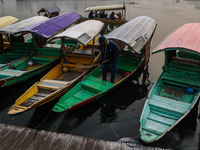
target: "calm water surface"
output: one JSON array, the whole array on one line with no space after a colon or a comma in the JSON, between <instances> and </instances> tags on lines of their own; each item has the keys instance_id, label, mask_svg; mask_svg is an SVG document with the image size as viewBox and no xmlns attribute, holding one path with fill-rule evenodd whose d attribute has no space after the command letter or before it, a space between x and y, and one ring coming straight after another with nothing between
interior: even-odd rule
<instances>
[{"instance_id":1,"label":"calm water surface","mask_svg":"<svg viewBox=\"0 0 200 150\"><path fill-rule=\"evenodd\" d=\"M139 121L143 106L150 90L162 71L162 67L164 62L164 58L162 53L159 54L151 55L150 61L147 68L142 73L138 80L130 80L125 84L118 88L109 95L104 97L99 100L79 109L77 109L68 113L55 113L50 110L58 100L58 99L52 102L19 115L13 116L6 115L9 109L18 97L26 91L32 84L40 79L42 75L36 77L28 82L0 90L0 122L5 123L33 128L60 132L107 140L116 141L124 137L132 137L137 139L139 132ZM181 25L191 22L200 22L200 1L196 0L135 0L135 4L127 4L131 1L126 1L126 5L127 9L126 14L127 19L131 19L141 15L149 16L155 19L158 24L152 43L152 50L169 33ZM0 17L9 15L14 16L22 20L23 19L37 15L37 11L43 7L56 5L61 9L61 13L68 12L76 12L86 17L88 14L84 12L84 8L91 6L116 4L120 4L124 1L116 0L62 0L0 0ZM199 149L199 134L200 130L198 105L196 106L190 115L159 141L148 146L156 146L164 148L169 148L189 150L194 150Z\"/></svg>"}]
</instances>

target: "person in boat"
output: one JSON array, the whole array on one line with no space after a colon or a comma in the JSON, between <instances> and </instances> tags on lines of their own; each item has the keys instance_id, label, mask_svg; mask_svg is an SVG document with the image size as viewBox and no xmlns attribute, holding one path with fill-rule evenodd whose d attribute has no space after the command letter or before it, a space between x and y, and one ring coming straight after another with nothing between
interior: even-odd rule
<instances>
[{"instance_id":1,"label":"person in boat","mask_svg":"<svg viewBox=\"0 0 200 150\"><path fill-rule=\"evenodd\" d=\"M108 70L111 65L111 82L114 83L115 77L115 75L117 71L117 65L118 57L121 52L121 50L117 44L113 41L107 39L103 36L100 36L98 41L99 41L101 53L101 57L100 64L102 64L103 62L102 69L102 74L103 80L105 80L106 82L107 72Z\"/></svg>"},{"instance_id":2,"label":"person in boat","mask_svg":"<svg viewBox=\"0 0 200 150\"><path fill-rule=\"evenodd\" d=\"M105 11L100 11L99 17L101 18L105 18L105 13L104 15Z\"/></svg>"},{"instance_id":3,"label":"person in boat","mask_svg":"<svg viewBox=\"0 0 200 150\"><path fill-rule=\"evenodd\" d=\"M118 18L121 19L122 19L122 15L120 11L119 13L117 13Z\"/></svg>"},{"instance_id":4,"label":"person in boat","mask_svg":"<svg viewBox=\"0 0 200 150\"><path fill-rule=\"evenodd\" d=\"M116 19L115 14L115 12L112 12L109 17L112 21L113 20Z\"/></svg>"},{"instance_id":5,"label":"person in boat","mask_svg":"<svg viewBox=\"0 0 200 150\"><path fill-rule=\"evenodd\" d=\"M109 13L105 12L105 19L108 19L108 14Z\"/></svg>"},{"instance_id":6,"label":"person in boat","mask_svg":"<svg viewBox=\"0 0 200 150\"><path fill-rule=\"evenodd\" d=\"M91 11L88 16L88 18L93 19L94 19L94 13L95 12Z\"/></svg>"},{"instance_id":7,"label":"person in boat","mask_svg":"<svg viewBox=\"0 0 200 150\"><path fill-rule=\"evenodd\" d=\"M96 15L93 17L98 18L99 18L98 12L96 10L94 14Z\"/></svg>"}]
</instances>

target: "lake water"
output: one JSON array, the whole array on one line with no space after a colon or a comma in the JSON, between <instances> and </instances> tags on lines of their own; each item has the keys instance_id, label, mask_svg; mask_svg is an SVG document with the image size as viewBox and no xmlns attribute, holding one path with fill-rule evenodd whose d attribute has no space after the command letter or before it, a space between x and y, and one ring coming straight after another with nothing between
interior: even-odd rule
<instances>
[{"instance_id":1,"label":"lake water","mask_svg":"<svg viewBox=\"0 0 200 150\"><path fill-rule=\"evenodd\" d=\"M99 100L79 109L77 109L68 113L54 113L50 110L59 99L16 116L11 116L7 114L8 111L18 97L26 91L32 84L40 79L42 75L36 77L28 82L0 90L0 122L5 123L33 128L73 134L77 135L106 140L117 141L121 138L126 137L138 138L140 125L139 122L140 117L145 101L150 90L162 71L162 67L164 63L163 53L152 55L151 56L148 66L143 72L137 83L135 80L130 80L108 95ZM126 1L126 18L129 20L138 16L151 16L158 24L157 28L154 35L152 43L152 50L162 41L166 35L185 23L196 22L200 22L200 1L196 0L135 0L135 4L127 4L134 1ZM10 15L18 18L22 20L23 19L37 15L37 11L43 7L56 5L61 9L61 13L68 12L76 12L84 16L89 15L83 11L87 7L92 6L116 4L120 4L124 1L116 0L54 0L0 0L0 17ZM165 135L162 139L148 146L156 146L164 148L170 148L187 150L195 150L199 149L199 136L200 130L198 105L188 117L171 131ZM144 78L146 82L142 82Z\"/></svg>"}]
</instances>

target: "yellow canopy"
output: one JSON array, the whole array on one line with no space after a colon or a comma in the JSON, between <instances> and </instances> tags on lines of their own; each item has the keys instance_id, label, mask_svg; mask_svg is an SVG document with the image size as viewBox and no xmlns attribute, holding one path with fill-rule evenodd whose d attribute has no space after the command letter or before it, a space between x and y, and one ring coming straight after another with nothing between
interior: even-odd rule
<instances>
[{"instance_id":1,"label":"yellow canopy","mask_svg":"<svg viewBox=\"0 0 200 150\"><path fill-rule=\"evenodd\" d=\"M121 10L125 9L125 5L121 4L117 5L111 5L103 6L89 7L85 8L85 12L96 11L106 10L104 11L112 10Z\"/></svg>"},{"instance_id":2,"label":"yellow canopy","mask_svg":"<svg viewBox=\"0 0 200 150\"><path fill-rule=\"evenodd\" d=\"M1 17L0 20L0 28L2 28L6 26L14 23L20 20L16 18L11 16L4 16L6 17Z\"/></svg>"}]
</instances>

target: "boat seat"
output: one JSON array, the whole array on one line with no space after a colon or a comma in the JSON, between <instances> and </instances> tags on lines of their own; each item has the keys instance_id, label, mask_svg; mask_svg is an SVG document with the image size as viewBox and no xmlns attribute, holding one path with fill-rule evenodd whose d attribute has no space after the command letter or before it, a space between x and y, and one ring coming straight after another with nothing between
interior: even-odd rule
<instances>
[{"instance_id":1,"label":"boat seat","mask_svg":"<svg viewBox=\"0 0 200 150\"><path fill-rule=\"evenodd\" d=\"M54 89L59 89L68 84L70 82L55 80L50 80L44 79L46 80L42 80L38 85L40 87Z\"/></svg>"},{"instance_id":2,"label":"boat seat","mask_svg":"<svg viewBox=\"0 0 200 150\"><path fill-rule=\"evenodd\" d=\"M170 126L159 123L154 121L148 120L147 121L144 127L141 128L151 133L159 135L162 135Z\"/></svg>"},{"instance_id":3,"label":"boat seat","mask_svg":"<svg viewBox=\"0 0 200 150\"><path fill-rule=\"evenodd\" d=\"M156 95L152 95L154 96L150 97L149 102L150 108L152 107L154 109L160 111L166 111L166 113L170 113L175 114L181 116L184 114L190 109L191 105L191 104L179 101L174 100L164 97L163 97Z\"/></svg>"},{"instance_id":4,"label":"boat seat","mask_svg":"<svg viewBox=\"0 0 200 150\"><path fill-rule=\"evenodd\" d=\"M13 76L20 76L27 71L18 70L12 69L5 69L1 71L0 70L0 75L4 75Z\"/></svg>"},{"instance_id":5,"label":"boat seat","mask_svg":"<svg viewBox=\"0 0 200 150\"><path fill-rule=\"evenodd\" d=\"M27 100L20 104L20 106L29 107L35 103L43 99L45 97L50 95L47 93L37 93L35 94L31 97L27 99Z\"/></svg>"},{"instance_id":6,"label":"boat seat","mask_svg":"<svg viewBox=\"0 0 200 150\"><path fill-rule=\"evenodd\" d=\"M200 61L190 59L179 57L174 57L173 56L172 61L181 63L193 65L197 65L199 68L200 64Z\"/></svg>"},{"instance_id":7,"label":"boat seat","mask_svg":"<svg viewBox=\"0 0 200 150\"><path fill-rule=\"evenodd\" d=\"M163 80L167 80L176 82L184 84L192 85L197 86L199 87L200 85L200 80L193 78L183 77L185 76L172 75L168 73L164 73L161 78L162 78L163 82L165 81Z\"/></svg>"},{"instance_id":8,"label":"boat seat","mask_svg":"<svg viewBox=\"0 0 200 150\"><path fill-rule=\"evenodd\" d=\"M65 84L63 85L70 83L68 81L54 80L45 79L41 81L47 82L61 84Z\"/></svg>"},{"instance_id":9,"label":"boat seat","mask_svg":"<svg viewBox=\"0 0 200 150\"><path fill-rule=\"evenodd\" d=\"M176 123L177 119L168 117L168 116L161 115L151 112L150 113L147 118L148 119L156 122L170 126L174 125Z\"/></svg>"},{"instance_id":10,"label":"boat seat","mask_svg":"<svg viewBox=\"0 0 200 150\"><path fill-rule=\"evenodd\" d=\"M114 84L110 82L105 81L94 77L92 76L90 76L83 82L82 83L83 88L90 90L93 90L98 93L102 91L106 91L113 86L114 86Z\"/></svg>"}]
</instances>

